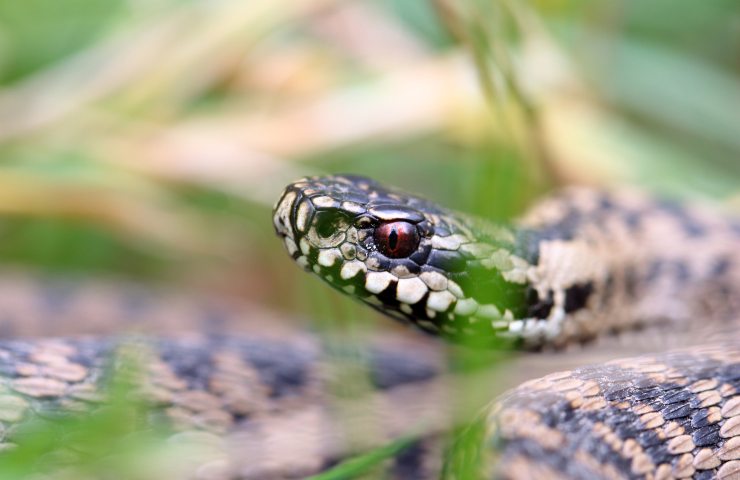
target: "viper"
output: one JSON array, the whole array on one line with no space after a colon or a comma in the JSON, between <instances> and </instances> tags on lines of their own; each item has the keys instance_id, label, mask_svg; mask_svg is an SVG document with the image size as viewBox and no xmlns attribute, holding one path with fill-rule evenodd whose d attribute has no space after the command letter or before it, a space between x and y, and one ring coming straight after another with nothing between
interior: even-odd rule
<instances>
[{"instance_id":1,"label":"viper","mask_svg":"<svg viewBox=\"0 0 740 480\"><path fill-rule=\"evenodd\" d=\"M521 219L509 225L485 222L359 176L308 177L287 187L274 211L274 226L294 261L338 290L398 320L475 349L505 344L532 350L565 350L573 344L585 349L598 338L642 339L660 350L672 340L705 344L715 335L717 343L569 370L528 382L499 398L487 411L484 449L490 452L483 476L507 478L740 478L740 349L737 308L740 297L740 222L706 208L653 198L633 191L569 189L540 203Z\"/></svg>"}]
</instances>

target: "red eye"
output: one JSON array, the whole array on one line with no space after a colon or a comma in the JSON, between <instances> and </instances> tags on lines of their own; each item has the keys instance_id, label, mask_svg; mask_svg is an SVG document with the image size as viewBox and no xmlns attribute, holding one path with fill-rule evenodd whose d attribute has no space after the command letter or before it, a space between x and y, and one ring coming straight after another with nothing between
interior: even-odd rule
<instances>
[{"instance_id":1,"label":"red eye","mask_svg":"<svg viewBox=\"0 0 740 480\"><path fill-rule=\"evenodd\" d=\"M406 257L413 253L417 248L419 244L419 235L416 226L410 223L402 221L397 221L382 224L375 228L374 239L377 246L381 253L391 258L397 258Z\"/></svg>"}]
</instances>

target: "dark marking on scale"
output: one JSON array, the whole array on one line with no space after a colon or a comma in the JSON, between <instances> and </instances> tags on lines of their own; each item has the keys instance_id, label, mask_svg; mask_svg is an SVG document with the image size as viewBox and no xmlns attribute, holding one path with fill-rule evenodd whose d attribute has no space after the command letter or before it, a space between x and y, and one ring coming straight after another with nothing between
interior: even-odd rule
<instances>
[{"instance_id":1,"label":"dark marking on scale","mask_svg":"<svg viewBox=\"0 0 740 480\"><path fill-rule=\"evenodd\" d=\"M527 290L527 296L526 300L527 306L527 317L533 318L544 319L548 318L554 305L554 298L553 291L549 290L546 298L540 298L537 292L534 288L529 287Z\"/></svg>"},{"instance_id":2,"label":"dark marking on scale","mask_svg":"<svg viewBox=\"0 0 740 480\"><path fill-rule=\"evenodd\" d=\"M660 210L669 214L677 220L678 220L686 235L693 238L704 237L707 233L707 227L701 223L695 218L680 204L674 201L668 200L662 200L657 202L657 206Z\"/></svg>"},{"instance_id":3,"label":"dark marking on scale","mask_svg":"<svg viewBox=\"0 0 740 480\"><path fill-rule=\"evenodd\" d=\"M564 308L567 314L578 310L586 306L590 297L594 290L593 282L585 282L587 283L576 284L565 290L565 301Z\"/></svg>"}]
</instances>

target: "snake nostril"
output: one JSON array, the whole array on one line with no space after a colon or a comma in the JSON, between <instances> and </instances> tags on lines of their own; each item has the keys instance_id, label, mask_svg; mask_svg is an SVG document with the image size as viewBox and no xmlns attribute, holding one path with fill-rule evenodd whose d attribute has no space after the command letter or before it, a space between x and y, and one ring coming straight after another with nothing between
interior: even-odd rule
<instances>
[{"instance_id":1,"label":"snake nostril","mask_svg":"<svg viewBox=\"0 0 740 480\"><path fill-rule=\"evenodd\" d=\"M320 237L325 239L331 237L348 222L346 215L338 211L322 211L317 214L315 224L316 234Z\"/></svg>"},{"instance_id":2,"label":"snake nostril","mask_svg":"<svg viewBox=\"0 0 740 480\"><path fill-rule=\"evenodd\" d=\"M417 250L420 240L418 230L416 226L408 222L402 221L391 222L383 223L376 227L374 234L374 239L377 246L381 253L391 258L398 258L407 257Z\"/></svg>"},{"instance_id":3,"label":"snake nostril","mask_svg":"<svg viewBox=\"0 0 740 480\"><path fill-rule=\"evenodd\" d=\"M317 224L317 234L323 238L327 238L331 236L334 232L334 224L331 222L325 222Z\"/></svg>"}]
</instances>

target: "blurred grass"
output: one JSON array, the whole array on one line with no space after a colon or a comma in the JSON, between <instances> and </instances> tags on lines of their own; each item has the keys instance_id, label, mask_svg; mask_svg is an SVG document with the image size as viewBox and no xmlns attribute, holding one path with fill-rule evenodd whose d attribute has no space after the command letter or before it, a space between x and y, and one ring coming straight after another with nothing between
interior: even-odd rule
<instances>
[{"instance_id":1,"label":"blurred grass","mask_svg":"<svg viewBox=\"0 0 740 480\"><path fill-rule=\"evenodd\" d=\"M382 447L372 450L365 454L356 456L345 461L320 474L310 477L306 480L340 480L352 478L356 478L369 472L373 475L372 469L377 468L383 461L388 460L401 453L413 444L414 439L402 438ZM375 474L383 475L376 470ZM372 476L369 478L379 478Z\"/></svg>"},{"instance_id":2,"label":"blurred grass","mask_svg":"<svg viewBox=\"0 0 740 480\"><path fill-rule=\"evenodd\" d=\"M84 47L104 35L121 14L126 2L122 0L99 1L81 0L31 0L20 2L9 0L1 0L0 5L0 50L2 57L0 80L4 84L13 83Z\"/></svg>"},{"instance_id":3,"label":"blurred grass","mask_svg":"<svg viewBox=\"0 0 740 480\"><path fill-rule=\"evenodd\" d=\"M723 199L738 195L740 184L740 12L734 0L519 1L515 0L254 1L160 0L154 3L131 0L0 0L0 263L48 272L115 276L150 282L184 283L323 322L326 331L362 329L377 317L297 272L273 236L269 210L284 184L304 174L343 172L365 174L485 217L506 219L522 211L535 196L561 184L578 182L597 185L629 183L678 196ZM478 365L464 353L452 363Z\"/></svg>"}]
</instances>

